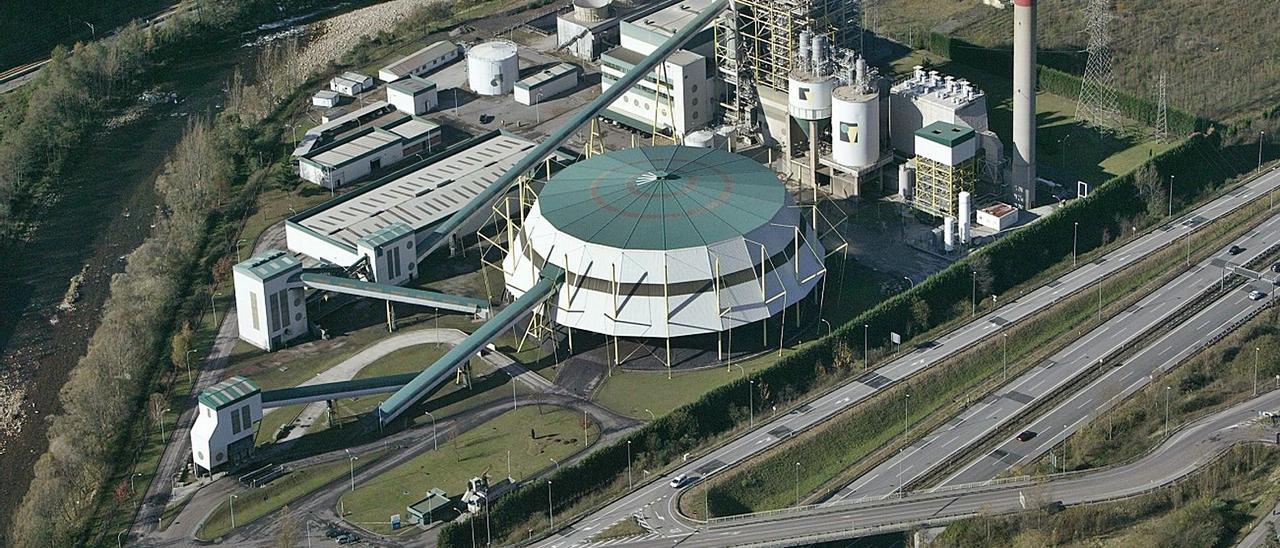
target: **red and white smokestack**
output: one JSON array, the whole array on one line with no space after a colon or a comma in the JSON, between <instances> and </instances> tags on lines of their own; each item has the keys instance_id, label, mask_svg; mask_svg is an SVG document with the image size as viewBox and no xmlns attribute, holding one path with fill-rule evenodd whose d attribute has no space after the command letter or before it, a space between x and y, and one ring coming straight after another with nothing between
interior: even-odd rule
<instances>
[{"instance_id":1,"label":"red and white smokestack","mask_svg":"<svg viewBox=\"0 0 1280 548\"><path fill-rule=\"evenodd\" d=\"M1036 132L1036 15L1035 0L1014 0L1014 49L1013 74L1013 147L1012 170L1014 197L1025 208L1035 207L1036 175L1035 154Z\"/></svg>"}]
</instances>

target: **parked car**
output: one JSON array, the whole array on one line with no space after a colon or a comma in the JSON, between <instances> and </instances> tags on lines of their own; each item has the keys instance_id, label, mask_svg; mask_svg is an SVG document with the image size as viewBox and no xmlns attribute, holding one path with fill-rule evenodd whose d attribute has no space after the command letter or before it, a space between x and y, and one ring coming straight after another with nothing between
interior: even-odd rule
<instances>
[{"instance_id":1,"label":"parked car","mask_svg":"<svg viewBox=\"0 0 1280 548\"><path fill-rule=\"evenodd\" d=\"M1016 439L1021 442L1025 442L1029 441L1037 436L1037 433L1032 431L1023 431L1017 435Z\"/></svg>"},{"instance_id":2,"label":"parked car","mask_svg":"<svg viewBox=\"0 0 1280 548\"><path fill-rule=\"evenodd\" d=\"M339 536L336 540L339 545L342 545L355 543L361 540L361 538L358 534L350 533L343 535Z\"/></svg>"},{"instance_id":3,"label":"parked car","mask_svg":"<svg viewBox=\"0 0 1280 548\"><path fill-rule=\"evenodd\" d=\"M1228 251L1230 255L1237 255L1243 252L1245 249L1237 245L1232 245Z\"/></svg>"},{"instance_id":4,"label":"parked car","mask_svg":"<svg viewBox=\"0 0 1280 548\"><path fill-rule=\"evenodd\" d=\"M1271 265L1271 271L1274 273L1280 273L1280 262L1276 262Z\"/></svg>"},{"instance_id":5,"label":"parked car","mask_svg":"<svg viewBox=\"0 0 1280 548\"><path fill-rule=\"evenodd\" d=\"M680 474L672 479L670 482L670 486L673 488L679 488L684 485L688 478L687 474Z\"/></svg>"},{"instance_id":6,"label":"parked car","mask_svg":"<svg viewBox=\"0 0 1280 548\"><path fill-rule=\"evenodd\" d=\"M1261 300L1266 297L1266 294L1258 290L1250 291L1249 298L1255 301Z\"/></svg>"}]
</instances>

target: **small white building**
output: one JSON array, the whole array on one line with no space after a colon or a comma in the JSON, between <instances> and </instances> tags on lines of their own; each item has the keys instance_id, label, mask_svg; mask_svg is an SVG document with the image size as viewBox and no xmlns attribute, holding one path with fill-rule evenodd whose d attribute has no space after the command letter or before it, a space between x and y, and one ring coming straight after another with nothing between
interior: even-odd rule
<instances>
[{"instance_id":1,"label":"small white building","mask_svg":"<svg viewBox=\"0 0 1280 548\"><path fill-rule=\"evenodd\" d=\"M373 77L362 74L348 71L342 74L340 78L353 82L357 84L356 88L358 92L362 92L370 90L376 85Z\"/></svg>"},{"instance_id":2,"label":"small white building","mask_svg":"<svg viewBox=\"0 0 1280 548\"><path fill-rule=\"evenodd\" d=\"M438 93L436 84L430 81L417 76L409 76L386 85L387 101L393 105L398 111L413 115L421 115L435 109L438 105Z\"/></svg>"},{"instance_id":3,"label":"small white building","mask_svg":"<svg viewBox=\"0 0 1280 548\"><path fill-rule=\"evenodd\" d=\"M302 263L286 251L270 250L253 256L233 267L233 279L235 287L237 318L240 338L263 350L272 351L282 347L291 340L306 334L308 327L304 288L298 278L302 271Z\"/></svg>"},{"instance_id":4,"label":"small white building","mask_svg":"<svg viewBox=\"0 0 1280 548\"><path fill-rule=\"evenodd\" d=\"M299 158L299 174L304 179L328 188L337 188L399 162L407 155L411 155L423 150L429 150L440 143L441 135L440 124L408 115L378 127L363 129L330 144L313 150Z\"/></svg>"},{"instance_id":5,"label":"small white building","mask_svg":"<svg viewBox=\"0 0 1280 548\"><path fill-rule=\"evenodd\" d=\"M560 63L516 82L514 89L514 95L516 102L525 105L531 105L542 102L566 91L574 89L579 83L581 69L576 65L569 63Z\"/></svg>"},{"instance_id":6,"label":"small white building","mask_svg":"<svg viewBox=\"0 0 1280 548\"><path fill-rule=\"evenodd\" d=\"M998 231L1004 230L1013 226L1017 223L1019 216L1019 212L1017 208L1005 203L996 203L976 211L976 220L979 225Z\"/></svg>"},{"instance_id":7,"label":"small white building","mask_svg":"<svg viewBox=\"0 0 1280 548\"><path fill-rule=\"evenodd\" d=\"M193 462L201 472L210 473L225 466L233 466L247 459L254 449L256 426L263 419L261 389L253 382L243 377L235 376L220 382L202 391L198 398L196 419L190 431Z\"/></svg>"},{"instance_id":8,"label":"small white building","mask_svg":"<svg viewBox=\"0 0 1280 548\"><path fill-rule=\"evenodd\" d=\"M357 94L361 91L361 85L355 81L347 79L341 76L337 76L330 80L329 89L335 92L349 96L353 96Z\"/></svg>"},{"instance_id":9,"label":"small white building","mask_svg":"<svg viewBox=\"0 0 1280 548\"><path fill-rule=\"evenodd\" d=\"M357 240L356 245L358 253L368 258L373 281L381 284L400 285L416 277L417 256L415 248L415 231L404 223L398 222L385 227Z\"/></svg>"},{"instance_id":10,"label":"small white building","mask_svg":"<svg viewBox=\"0 0 1280 548\"><path fill-rule=\"evenodd\" d=\"M408 76L419 76L435 70L458 58L461 50L456 44L448 41L438 41L386 66L379 70L378 79L389 83Z\"/></svg>"},{"instance_id":11,"label":"small white building","mask_svg":"<svg viewBox=\"0 0 1280 548\"><path fill-rule=\"evenodd\" d=\"M341 96L338 92L331 90L320 90L312 98L312 102L313 106L325 108L332 108L339 105Z\"/></svg>"}]
</instances>

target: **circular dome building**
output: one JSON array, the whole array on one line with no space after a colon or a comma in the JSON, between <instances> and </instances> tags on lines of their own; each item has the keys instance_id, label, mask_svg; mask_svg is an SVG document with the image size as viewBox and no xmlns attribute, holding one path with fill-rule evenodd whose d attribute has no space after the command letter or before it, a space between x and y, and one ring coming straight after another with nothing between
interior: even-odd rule
<instances>
[{"instance_id":1,"label":"circular dome building","mask_svg":"<svg viewBox=\"0 0 1280 548\"><path fill-rule=\"evenodd\" d=\"M546 184L503 260L507 288L519 297L536 283L539 271L548 263L565 269L565 278L549 314L556 323L601 334L625 337L669 338L718 332L768 318L806 297L825 273L823 247L776 176L759 162L723 150L677 146L633 148L599 155L567 167Z\"/></svg>"}]
</instances>

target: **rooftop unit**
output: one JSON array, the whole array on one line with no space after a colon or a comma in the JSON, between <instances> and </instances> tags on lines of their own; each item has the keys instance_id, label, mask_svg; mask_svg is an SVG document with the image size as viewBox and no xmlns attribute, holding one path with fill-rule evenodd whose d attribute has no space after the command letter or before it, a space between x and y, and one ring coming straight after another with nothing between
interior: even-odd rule
<instances>
[{"instance_id":1,"label":"rooftop unit","mask_svg":"<svg viewBox=\"0 0 1280 548\"><path fill-rule=\"evenodd\" d=\"M896 84L891 88L890 97L891 108L890 117L891 141L894 148L906 156L914 155L915 131L936 122L942 122L969 127L980 133L988 131L986 95L966 80L942 74L935 70L927 71L922 66L916 66L911 77Z\"/></svg>"}]
</instances>

